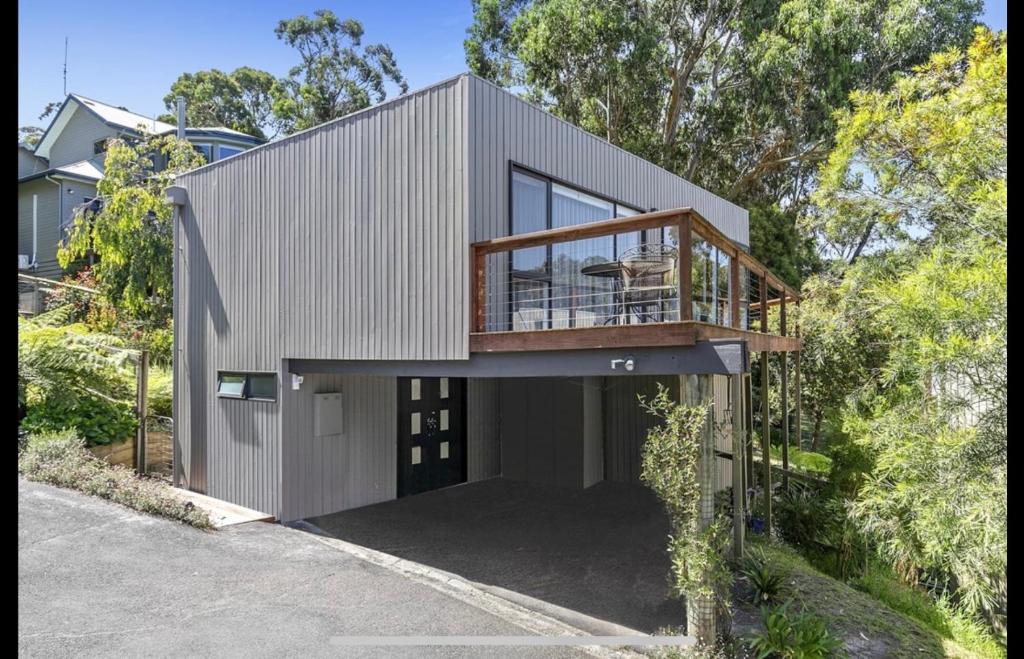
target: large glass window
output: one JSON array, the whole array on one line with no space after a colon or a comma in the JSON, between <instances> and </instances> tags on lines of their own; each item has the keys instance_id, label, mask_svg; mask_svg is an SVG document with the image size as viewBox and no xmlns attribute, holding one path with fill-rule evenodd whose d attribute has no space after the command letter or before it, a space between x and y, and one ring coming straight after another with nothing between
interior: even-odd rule
<instances>
[{"instance_id":1,"label":"large glass window","mask_svg":"<svg viewBox=\"0 0 1024 659\"><path fill-rule=\"evenodd\" d=\"M692 236L692 314L693 320L723 325L729 325L731 321L730 293L731 289L730 274L730 256L695 233Z\"/></svg>"},{"instance_id":2,"label":"large glass window","mask_svg":"<svg viewBox=\"0 0 1024 659\"><path fill-rule=\"evenodd\" d=\"M572 327L574 312L584 311L583 317L589 319L591 313L604 317L614 314L614 282L611 278L591 276L581 273L582 269L588 266L615 260L615 242L613 235L552 245L552 320L556 327ZM614 204L560 185L552 184L552 229L610 219L614 216Z\"/></svg>"},{"instance_id":3,"label":"large glass window","mask_svg":"<svg viewBox=\"0 0 1024 659\"><path fill-rule=\"evenodd\" d=\"M542 329L548 327L548 314L551 278L548 266L549 247L539 246L511 252L511 325L514 330ZM512 189L512 234L528 233L548 229L549 211L548 181L520 172L513 172Z\"/></svg>"},{"instance_id":4,"label":"large glass window","mask_svg":"<svg viewBox=\"0 0 1024 659\"><path fill-rule=\"evenodd\" d=\"M620 234L615 236L616 258L621 258L623 254L628 250L639 246L641 242L641 232L638 231L626 234ZM634 216L640 213L638 210L619 205L616 208L616 217L621 218Z\"/></svg>"},{"instance_id":5,"label":"large glass window","mask_svg":"<svg viewBox=\"0 0 1024 659\"><path fill-rule=\"evenodd\" d=\"M585 275L579 272L587 266L614 261L628 249L641 244L641 232L616 235L512 251L510 262L510 280L511 328L515 330L594 326L615 314L614 278ZM635 215L640 211L550 180L545 177L516 169L512 175L511 234L519 234Z\"/></svg>"}]
</instances>

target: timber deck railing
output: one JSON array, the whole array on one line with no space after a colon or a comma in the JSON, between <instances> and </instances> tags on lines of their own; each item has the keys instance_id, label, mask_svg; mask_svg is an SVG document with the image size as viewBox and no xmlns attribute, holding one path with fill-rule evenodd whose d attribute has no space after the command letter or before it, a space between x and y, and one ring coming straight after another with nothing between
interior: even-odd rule
<instances>
[{"instance_id":1,"label":"timber deck railing","mask_svg":"<svg viewBox=\"0 0 1024 659\"><path fill-rule=\"evenodd\" d=\"M580 348L691 345L700 339L746 339L752 351L799 351L799 329L794 337L787 332L787 303L800 303L799 294L690 207L678 208L492 239L471 244L471 352L543 350Z\"/></svg>"}]
</instances>

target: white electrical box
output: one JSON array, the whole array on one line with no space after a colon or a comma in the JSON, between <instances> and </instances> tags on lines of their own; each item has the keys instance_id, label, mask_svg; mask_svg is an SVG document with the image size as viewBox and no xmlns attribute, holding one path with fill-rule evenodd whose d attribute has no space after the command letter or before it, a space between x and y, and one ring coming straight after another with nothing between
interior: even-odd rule
<instances>
[{"instance_id":1,"label":"white electrical box","mask_svg":"<svg viewBox=\"0 0 1024 659\"><path fill-rule=\"evenodd\" d=\"M343 434L342 417L342 404L341 393L320 393L314 394L314 436L321 437L339 435Z\"/></svg>"},{"instance_id":2,"label":"white electrical box","mask_svg":"<svg viewBox=\"0 0 1024 659\"><path fill-rule=\"evenodd\" d=\"M30 269L31 265L30 255L24 254L19 254L18 256L19 262L18 268L21 270Z\"/></svg>"}]
</instances>

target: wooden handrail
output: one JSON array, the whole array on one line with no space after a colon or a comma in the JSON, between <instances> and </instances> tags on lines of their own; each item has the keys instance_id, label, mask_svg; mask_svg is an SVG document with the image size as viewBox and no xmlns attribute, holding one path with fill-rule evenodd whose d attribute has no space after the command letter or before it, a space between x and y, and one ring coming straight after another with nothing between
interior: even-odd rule
<instances>
[{"instance_id":1,"label":"wooden handrail","mask_svg":"<svg viewBox=\"0 0 1024 659\"><path fill-rule=\"evenodd\" d=\"M618 218L578 225L513 235L474 243L471 247L485 254L560 243L663 227L677 223L686 214L693 213L692 209L680 208L637 215L624 218Z\"/></svg>"},{"instance_id":2,"label":"wooden handrail","mask_svg":"<svg viewBox=\"0 0 1024 659\"><path fill-rule=\"evenodd\" d=\"M723 233L691 207L683 207L645 213L623 218L618 218L585 224L513 235L472 243L473 253L482 258L487 254L625 233L674 225L688 219L693 231L759 276L763 275L770 285L795 300L801 299L799 293L768 270L766 266L739 247Z\"/></svg>"}]
</instances>

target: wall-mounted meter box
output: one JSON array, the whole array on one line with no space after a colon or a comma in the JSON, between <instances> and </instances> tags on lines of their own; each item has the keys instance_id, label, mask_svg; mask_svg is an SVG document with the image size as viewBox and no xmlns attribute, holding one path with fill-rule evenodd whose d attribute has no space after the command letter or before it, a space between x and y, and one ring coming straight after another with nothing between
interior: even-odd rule
<instances>
[{"instance_id":1,"label":"wall-mounted meter box","mask_svg":"<svg viewBox=\"0 0 1024 659\"><path fill-rule=\"evenodd\" d=\"M342 402L341 393L336 392L332 393L320 393L314 394L314 436L321 437L339 435L343 434L342 415Z\"/></svg>"}]
</instances>

